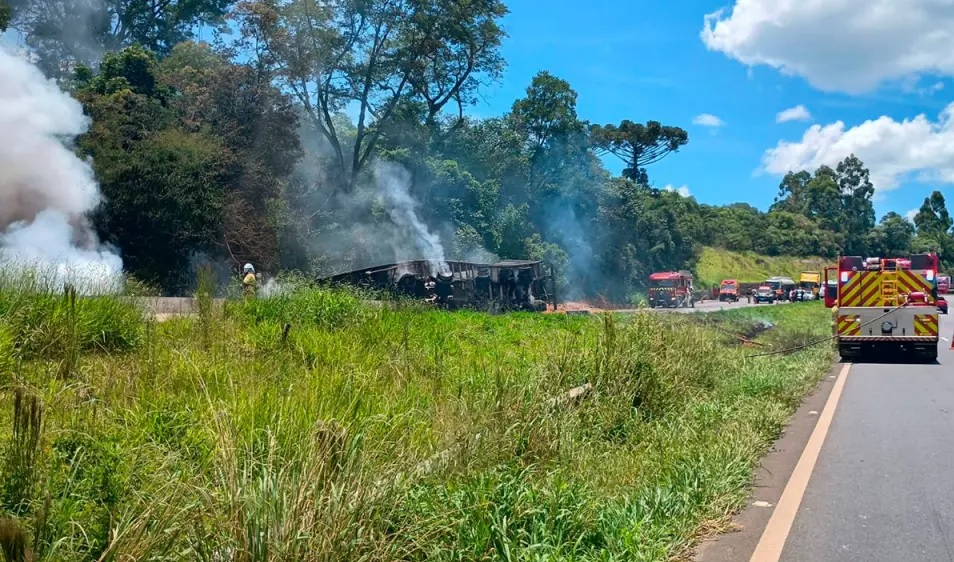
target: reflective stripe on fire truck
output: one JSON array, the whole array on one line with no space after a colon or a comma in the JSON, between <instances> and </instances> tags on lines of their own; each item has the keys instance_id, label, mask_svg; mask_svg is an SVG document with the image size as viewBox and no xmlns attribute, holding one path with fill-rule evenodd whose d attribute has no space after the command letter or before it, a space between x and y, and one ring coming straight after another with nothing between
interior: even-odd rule
<instances>
[{"instance_id":1,"label":"reflective stripe on fire truck","mask_svg":"<svg viewBox=\"0 0 954 562\"><path fill-rule=\"evenodd\" d=\"M838 315L838 334L846 336L856 335L860 334L861 328L860 315Z\"/></svg>"},{"instance_id":2,"label":"reflective stripe on fire truck","mask_svg":"<svg viewBox=\"0 0 954 562\"><path fill-rule=\"evenodd\" d=\"M839 297L839 305L845 307L875 307L883 305L881 292L882 276L880 270L870 272L842 272L848 273L847 280L841 287ZM933 284L921 274L906 270L898 270L897 275L899 293L908 294L915 292L922 292L928 295L931 293Z\"/></svg>"},{"instance_id":3,"label":"reflective stripe on fire truck","mask_svg":"<svg viewBox=\"0 0 954 562\"><path fill-rule=\"evenodd\" d=\"M839 290L838 298L840 307L857 306L861 306L861 282L864 277L861 272L842 272L841 278L843 282Z\"/></svg>"},{"instance_id":4,"label":"reflective stripe on fire truck","mask_svg":"<svg viewBox=\"0 0 954 562\"><path fill-rule=\"evenodd\" d=\"M898 272L898 279L901 291L909 293L914 292L922 292L930 296L933 286L933 281L926 277L933 277L933 273L929 271L931 275L927 276L908 270L902 270Z\"/></svg>"},{"instance_id":5,"label":"reflective stripe on fire truck","mask_svg":"<svg viewBox=\"0 0 954 562\"><path fill-rule=\"evenodd\" d=\"M936 315L928 314L916 314L914 317L914 322L915 334L918 336L938 336L938 323Z\"/></svg>"}]
</instances>

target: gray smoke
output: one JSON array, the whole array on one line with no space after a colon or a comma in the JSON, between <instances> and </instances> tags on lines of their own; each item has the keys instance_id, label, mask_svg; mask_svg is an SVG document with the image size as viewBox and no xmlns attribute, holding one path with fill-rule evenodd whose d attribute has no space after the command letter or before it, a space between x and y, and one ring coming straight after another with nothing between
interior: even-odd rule
<instances>
[{"instance_id":1,"label":"gray smoke","mask_svg":"<svg viewBox=\"0 0 954 562\"><path fill-rule=\"evenodd\" d=\"M100 203L100 194L91 166L77 157L65 144L86 131L89 123L79 102L63 92L35 66L0 47L0 250L8 264L35 267L55 274L55 283L73 282L82 292L100 292L114 289L122 271L122 261L117 254L101 246L84 216Z\"/></svg>"},{"instance_id":2,"label":"gray smoke","mask_svg":"<svg viewBox=\"0 0 954 562\"><path fill-rule=\"evenodd\" d=\"M437 233L433 232L420 220L417 210L418 204L410 194L411 176L405 168L396 164L387 162L376 162L372 170L379 192L383 197L391 219L399 235L412 242L419 258L427 260L431 264L432 274L450 274L450 269L446 260L444 247ZM404 249L399 240L392 239L388 242L395 246L395 254L399 255ZM407 258L418 259L414 255Z\"/></svg>"}]
</instances>

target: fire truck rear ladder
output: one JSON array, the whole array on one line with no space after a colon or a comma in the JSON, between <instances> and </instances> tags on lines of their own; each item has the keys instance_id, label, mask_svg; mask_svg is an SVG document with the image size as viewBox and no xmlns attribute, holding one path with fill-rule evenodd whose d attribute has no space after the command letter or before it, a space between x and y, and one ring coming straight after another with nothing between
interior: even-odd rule
<instances>
[{"instance_id":1,"label":"fire truck rear ladder","mask_svg":"<svg viewBox=\"0 0 954 562\"><path fill-rule=\"evenodd\" d=\"M881 286L882 306L899 306L900 302L900 296L897 289L898 282L897 279L897 266L895 260L887 260L882 260Z\"/></svg>"}]
</instances>

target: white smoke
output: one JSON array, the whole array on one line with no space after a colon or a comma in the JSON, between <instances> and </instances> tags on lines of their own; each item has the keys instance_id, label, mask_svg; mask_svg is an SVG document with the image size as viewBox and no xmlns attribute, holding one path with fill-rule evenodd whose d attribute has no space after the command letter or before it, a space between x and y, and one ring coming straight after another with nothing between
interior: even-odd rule
<instances>
[{"instance_id":1,"label":"white smoke","mask_svg":"<svg viewBox=\"0 0 954 562\"><path fill-rule=\"evenodd\" d=\"M374 164L373 172L377 185L387 204L392 222L403 234L413 241L420 256L431 264L432 273L450 274L451 270L446 260L444 248L438 235L430 230L420 219L417 213L418 204L410 194L411 177L409 172L401 166L387 162L378 162ZM391 243L397 243L392 239Z\"/></svg>"},{"instance_id":2,"label":"white smoke","mask_svg":"<svg viewBox=\"0 0 954 562\"><path fill-rule=\"evenodd\" d=\"M57 285L70 281L82 292L102 292L117 286L122 267L121 257L101 247L85 220L85 215L100 203L100 194L90 165L77 157L65 144L86 131L89 123L80 103L62 91L35 66L0 47L0 247L5 261L55 272Z\"/></svg>"}]
</instances>

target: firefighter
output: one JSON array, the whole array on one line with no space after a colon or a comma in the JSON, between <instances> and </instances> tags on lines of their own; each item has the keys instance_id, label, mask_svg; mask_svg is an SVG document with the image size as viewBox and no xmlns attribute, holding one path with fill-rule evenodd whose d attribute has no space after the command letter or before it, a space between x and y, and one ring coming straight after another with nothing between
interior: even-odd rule
<instances>
[{"instance_id":1,"label":"firefighter","mask_svg":"<svg viewBox=\"0 0 954 562\"><path fill-rule=\"evenodd\" d=\"M256 291L257 279L253 265L250 263L246 263L243 268L243 278L242 280L244 297L249 298L254 297Z\"/></svg>"}]
</instances>

